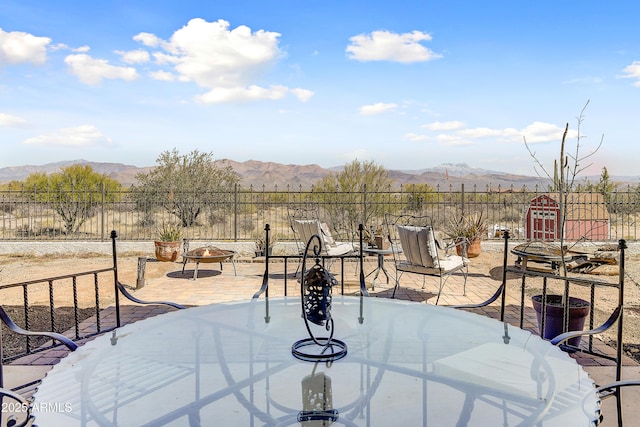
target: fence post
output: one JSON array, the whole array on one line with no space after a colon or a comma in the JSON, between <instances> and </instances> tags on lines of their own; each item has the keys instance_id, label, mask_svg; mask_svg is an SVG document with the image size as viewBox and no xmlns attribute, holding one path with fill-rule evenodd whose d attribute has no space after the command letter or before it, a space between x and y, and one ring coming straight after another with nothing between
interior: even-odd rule
<instances>
[{"instance_id":1,"label":"fence post","mask_svg":"<svg viewBox=\"0 0 640 427\"><path fill-rule=\"evenodd\" d=\"M234 186L234 231L233 229L234 237L234 241L238 241L238 183L235 183Z\"/></svg>"},{"instance_id":2,"label":"fence post","mask_svg":"<svg viewBox=\"0 0 640 427\"><path fill-rule=\"evenodd\" d=\"M366 222L367 216L367 186L365 182L363 185L363 195L362 200L363 210L362 208L363 216L361 222L366 225L367 221Z\"/></svg>"},{"instance_id":3,"label":"fence post","mask_svg":"<svg viewBox=\"0 0 640 427\"><path fill-rule=\"evenodd\" d=\"M101 184L101 241L105 241L105 189L105 185L103 181Z\"/></svg>"},{"instance_id":4,"label":"fence post","mask_svg":"<svg viewBox=\"0 0 640 427\"><path fill-rule=\"evenodd\" d=\"M464 218L465 212L465 192L464 183L461 183L461 214Z\"/></svg>"}]
</instances>

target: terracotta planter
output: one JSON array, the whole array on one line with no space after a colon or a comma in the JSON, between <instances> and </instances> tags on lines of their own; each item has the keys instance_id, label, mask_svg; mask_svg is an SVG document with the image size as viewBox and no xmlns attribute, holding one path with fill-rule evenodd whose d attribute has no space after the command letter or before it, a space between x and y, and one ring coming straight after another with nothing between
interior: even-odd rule
<instances>
[{"instance_id":1,"label":"terracotta planter","mask_svg":"<svg viewBox=\"0 0 640 427\"><path fill-rule=\"evenodd\" d=\"M374 236L375 244L378 249L383 250L389 249L389 241L383 236Z\"/></svg>"},{"instance_id":2,"label":"terracotta planter","mask_svg":"<svg viewBox=\"0 0 640 427\"><path fill-rule=\"evenodd\" d=\"M542 295L536 295L532 297L532 302L537 315L539 334L546 339L552 339L563 333L563 318L564 308L562 304L562 295L546 295L546 307L545 330L543 334L542 329ZM585 320L589 313L590 306L589 302L578 298L570 297L569 318L569 331L579 331L584 329ZM580 345L581 337L576 337L569 340L568 344L576 347Z\"/></svg>"},{"instance_id":3,"label":"terracotta planter","mask_svg":"<svg viewBox=\"0 0 640 427\"><path fill-rule=\"evenodd\" d=\"M182 241L169 242L163 241L155 241L155 253L156 257L159 261L172 262L176 261L181 252Z\"/></svg>"},{"instance_id":4,"label":"terracotta planter","mask_svg":"<svg viewBox=\"0 0 640 427\"><path fill-rule=\"evenodd\" d=\"M467 247L467 258L474 258L480 255L481 251L481 239L477 238L470 241L468 246ZM462 251L462 246L457 246L456 249L457 253L459 256L463 256Z\"/></svg>"}]
</instances>

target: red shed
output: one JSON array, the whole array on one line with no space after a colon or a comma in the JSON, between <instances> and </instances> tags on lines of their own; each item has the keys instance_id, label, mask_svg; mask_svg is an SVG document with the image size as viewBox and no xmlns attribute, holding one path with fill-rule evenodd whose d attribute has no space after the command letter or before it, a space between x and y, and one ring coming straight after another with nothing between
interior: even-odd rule
<instances>
[{"instance_id":1,"label":"red shed","mask_svg":"<svg viewBox=\"0 0 640 427\"><path fill-rule=\"evenodd\" d=\"M572 241L584 239L589 240L608 240L610 236L610 225L609 214L604 201L603 195L598 193L572 193L567 195L567 213L565 227L565 240ZM525 237L529 240L557 240L560 236L560 211L558 202L559 194L537 196L530 202L525 215Z\"/></svg>"},{"instance_id":2,"label":"red shed","mask_svg":"<svg viewBox=\"0 0 640 427\"><path fill-rule=\"evenodd\" d=\"M525 236L527 240L537 240L552 241L559 238L559 227L560 223L559 218L560 215L559 206L555 200L546 195L541 195L531 200L525 215Z\"/></svg>"}]
</instances>

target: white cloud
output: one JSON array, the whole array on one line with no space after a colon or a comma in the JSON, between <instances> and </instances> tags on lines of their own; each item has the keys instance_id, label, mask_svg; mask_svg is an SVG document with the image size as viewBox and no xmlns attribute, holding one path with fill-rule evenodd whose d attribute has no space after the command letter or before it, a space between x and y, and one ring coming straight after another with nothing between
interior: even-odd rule
<instances>
[{"instance_id":1,"label":"white cloud","mask_svg":"<svg viewBox=\"0 0 640 427\"><path fill-rule=\"evenodd\" d=\"M634 86L639 87L640 87L640 61L634 61L634 62L623 69L624 74L621 78L629 78L638 79L634 82Z\"/></svg>"},{"instance_id":2,"label":"white cloud","mask_svg":"<svg viewBox=\"0 0 640 427\"><path fill-rule=\"evenodd\" d=\"M419 142L426 141L430 140L430 137L426 135L417 134L413 133L406 133L403 138L414 142Z\"/></svg>"},{"instance_id":3,"label":"white cloud","mask_svg":"<svg viewBox=\"0 0 640 427\"><path fill-rule=\"evenodd\" d=\"M65 62L70 68L71 72L75 75L84 83L91 85L99 84L104 79L120 79L128 81L135 80L138 76L136 69L131 67L123 67L111 65L105 60L101 59L95 59L86 54L74 54L66 57Z\"/></svg>"},{"instance_id":4,"label":"white cloud","mask_svg":"<svg viewBox=\"0 0 640 427\"><path fill-rule=\"evenodd\" d=\"M150 58L150 54L146 51L142 49L138 49L131 51L116 51L122 58L123 62L130 64L139 64L149 62Z\"/></svg>"},{"instance_id":5,"label":"white cloud","mask_svg":"<svg viewBox=\"0 0 640 427\"><path fill-rule=\"evenodd\" d=\"M245 88L239 86L227 88L215 88L204 94L197 96L197 101L204 103L231 103L252 101L261 100L276 100L283 99L288 91L287 87L281 86L272 86L268 89L254 85Z\"/></svg>"},{"instance_id":6,"label":"white cloud","mask_svg":"<svg viewBox=\"0 0 640 427\"><path fill-rule=\"evenodd\" d=\"M420 42L429 41L433 38L429 34L418 31L414 31L410 33L399 34L381 30L375 31L370 34L360 34L350 38L351 43L346 49L349 58L361 61L391 61L404 63L423 62L442 57L435 53L421 44Z\"/></svg>"},{"instance_id":7,"label":"white cloud","mask_svg":"<svg viewBox=\"0 0 640 427\"><path fill-rule=\"evenodd\" d=\"M472 141L467 140L457 135L445 134L439 134L436 138L438 142L448 145L467 145L472 144Z\"/></svg>"},{"instance_id":8,"label":"white cloud","mask_svg":"<svg viewBox=\"0 0 640 427\"><path fill-rule=\"evenodd\" d=\"M0 127L21 127L27 124L27 120L20 117L3 113L0 113Z\"/></svg>"},{"instance_id":9,"label":"white cloud","mask_svg":"<svg viewBox=\"0 0 640 427\"><path fill-rule=\"evenodd\" d=\"M56 43L58 44L50 45L49 44L49 49L53 51L64 50L70 49L68 48L70 47L66 44L62 43Z\"/></svg>"},{"instance_id":10,"label":"white cloud","mask_svg":"<svg viewBox=\"0 0 640 427\"><path fill-rule=\"evenodd\" d=\"M44 64L47 58L46 53L47 46L52 40L47 37L38 37L28 33L22 32L5 32L0 27L0 66L10 64L30 63L38 65Z\"/></svg>"},{"instance_id":11,"label":"white cloud","mask_svg":"<svg viewBox=\"0 0 640 427\"><path fill-rule=\"evenodd\" d=\"M25 140L23 143L27 145L51 146L84 147L100 145L111 144L111 140L107 138L93 125L82 125L74 128L64 128L52 133L42 135Z\"/></svg>"},{"instance_id":12,"label":"white cloud","mask_svg":"<svg viewBox=\"0 0 640 427\"><path fill-rule=\"evenodd\" d=\"M133 38L148 47L158 47L161 51L152 52L156 65L171 67L171 72L179 81L192 82L209 91L197 97L198 101L206 103L216 103L250 101L263 99L272 100L282 99L289 92L302 101L307 101L314 94L310 90L299 88L292 89L279 85L264 87L256 85L257 80L264 75L269 68L285 55L278 47L279 33L263 30L253 31L248 27L242 25L230 30L230 23L224 20L209 22L196 17L174 33L168 41L163 40L152 34L140 33ZM167 74L155 74L156 77L167 77Z\"/></svg>"},{"instance_id":13,"label":"white cloud","mask_svg":"<svg viewBox=\"0 0 640 427\"><path fill-rule=\"evenodd\" d=\"M445 122L434 122L421 126L424 128L433 131L443 131L460 129L464 127L464 123L461 121L449 121Z\"/></svg>"},{"instance_id":14,"label":"white cloud","mask_svg":"<svg viewBox=\"0 0 640 427\"><path fill-rule=\"evenodd\" d=\"M141 43L146 46L151 47L158 47L161 43L161 39L159 38L155 35L150 33L142 32L133 37L133 40Z\"/></svg>"},{"instance_id":15,"label":"white cloud","mask_svg":"<svg viewBox=\"0 0 640 427\"><path fill-rule=\"evenodd\" d=\"M162 81L168 81L168 82L176 80L176 76L170 72L164 71L160 71L150 72L149 75L152 79Z\"/></svg>"},{"instance_id":16,"label":"white cloud","mask_svg":"<svg viewBox=\"0 0 640 427\"><path fill-rule=\"evenodd\" d=\"M89 51L90 51L90 47L86 45L81 46L77 48L71 48L66 44L62 43L58 43L58 44L48 46L51 51L68 50L75 53L85 53Z\"/></svg>"},{"instance_id":17,"label":"white cloud","mask_svg":"<svg viewBox=\"0 0 640 427\"><path fill-rule=\"evenodd\" d=\"M154 51L153 56L155 60L158 65L171 65L179 63L179 58L176 57L171 55L160 52L155 52Z\"/></svg>"},{"instance_id":18,"label":"white cloud","mask_svg":"<svg viewBox=\"0 0 640 427\"><path fill-rule=\"evenodd\" d=\"M527 142L533 144L557 141L561 140L564 129L554 124L542 122L535 122L520 130L513 128L496 129L485 127L469 128L465 128L463 122L459 121L449 121L445 122L434 122L421 126L430 131L444 132L437 136L438 141L448 144L471 144L475 139L489 138L493 138L498 142L522 142L524 136ZM575 138L578 132L570 129L567 136L569 138Z\"/></svg>"},{"instance_id":19,"label":"white cloud","mask_svg":"<svg viewBox=\"0 0 640 427\"><path fill-rule=\"evenodd\" d=\"M561 141L564 130L565 129L554 124L542 122L534 122L519 132L520 140L522 137L526 138L527 143L542 143L556 141ZM568 138L573 138L577 137L577 131L570 129L567 135Z\"/></svg>"},{"instance_id":20,"label":"white cloud","mask_svg":"<svg viewBox=\"0 0 640 427\"><path fill-rule=\"evenodd\" d=\"M302 102L307 102L314 94L314 92L310 90L299 88L289 90Z\"/></svg>"},{"instance_id":21,"label":"white cloud","mask_svg":"<svg viewBox=\"0 0 640 427\"><path fill-rule=\"evenodd\" d=\"M394 103L382 103L380 102L375 104L362 106L359 111L361 115L375 115L384 113L395 109L399 106Z\"/></svg>"}]
</instances>

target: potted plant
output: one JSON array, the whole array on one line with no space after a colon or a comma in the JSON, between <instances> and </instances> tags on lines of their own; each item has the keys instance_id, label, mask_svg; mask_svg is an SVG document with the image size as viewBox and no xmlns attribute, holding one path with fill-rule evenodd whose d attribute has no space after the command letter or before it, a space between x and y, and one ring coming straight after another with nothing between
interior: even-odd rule
<instances>
[{"instance_id":1,"label":"potted plant","mask_svg":"<svg viewBox=\"0 0 640 427\"><path fill-rule=\"evenodd\" d=\"M383 227L379 226L376 230L372 227L368 230L363 228L363 240L365 240L370 248L385 249L389 249L389 241L384 235Z\"/></svg>"},{"instance_id":2,"label":"potted plant","mask_svg":"<svg viewBox=\"0 0 640 427\"><path fill-rule=\"evenodd\" d=\"M269 245L266 249L266 243L264 238L261 234L255 238L255 257L265 256L266 253L268 253L270 257L272 255L273 247L277 242L277 239L274 234L270 236Z\"/></svg>"},{"instance_id":3,"label":"potted plant","mask_svg":"<svg viewBox=\"0 0 640 427\"><path fill-rule=\"evenodd\" d=\"M481 252L481 241L488 231L487 224L482 212L475 212L468 215L462 215L450 218L445 225L445 234L456 243L456 248L459 256L464 253L463 248L466 245L466 256L469 258L477 257Z\"/></svg>"},{"instance_id":4,"label":"potted plant","mask_svg":"<svg viewBox=\"0 0 640 427\"><path fill-rule=\"evenodd\" d=\"M160 261L176 261L181 252L183 233L182 227L176 223L164 223L158 230L158 240L155 241L155 252L156 258Z\"/></svg>"}]
</instances>

